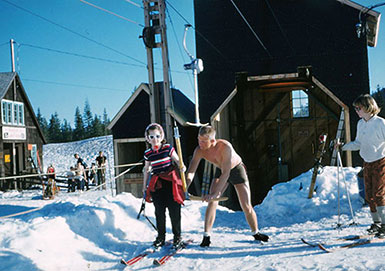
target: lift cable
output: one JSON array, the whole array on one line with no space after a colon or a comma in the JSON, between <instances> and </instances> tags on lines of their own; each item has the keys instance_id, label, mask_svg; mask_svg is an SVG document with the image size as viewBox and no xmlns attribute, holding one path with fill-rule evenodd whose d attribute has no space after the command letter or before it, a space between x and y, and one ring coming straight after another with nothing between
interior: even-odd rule
<instances>
[{"instance_id":1,"label":"lift cable","mask_svg":"<svg viewBox=\"0 0 385 271\"><path fill-rule=\"evenodd\" d=\"M239 9L236 5L233 0L230 0L233 5L239 14L247 25L248 27L256 38L257 40L269 56L271 59L272 57L272 56L267 49L261 40L256 33L247 20Z\"/></svg>"},{"instance_id":2,"label":"lift cable","mask_svg":"<svg viewBox=\"0 0 385 271\"><path fill-rule=\"evenodd\" d=\"M73 34L81 37L100 46L131 59L135 61L144 65L148 65L146 63L142 61L137 59L117 50L102 43L92 39L67 27L55 22L40 15L20 6L13 3L7 0L0 0L1 1L5 2L21 10L41 19L52 24L69 32Z\"/></svg>"}]
</instances>

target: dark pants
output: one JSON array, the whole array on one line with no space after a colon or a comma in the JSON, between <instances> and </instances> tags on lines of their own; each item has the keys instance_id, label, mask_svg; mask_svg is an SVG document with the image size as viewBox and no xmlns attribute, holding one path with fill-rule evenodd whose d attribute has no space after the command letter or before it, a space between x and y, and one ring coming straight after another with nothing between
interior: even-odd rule
<instances>
[{"instance_id":1,"label":"dark pants","mask_svg":"<svg viewBox=\"0 0 385 271\"><path fill-rule=\"evenodd\" d=\"M77 188L78 190L82 190L82 191L84 190L85 182L83 177L79 176L78 176L74 179L76 180Z\"/></svg>"},{"instance_id":2,"label":"dark pants","mask_svg":"<svg viewBox=\"0 0 385 271\"><path fill-rule=\"evenodd\" d=\"M68 192L74 192L75 190L76 185L76 181L72 178L69 178L68 181Z\"/></svg>"},{"instance_id":3,"label":"dark pants","mask_svg":"<svg viewBox=\"0 0 385 271\"><path fill-rule=\"evenodd\" d=\"M151 193L151 195L155 207L155 211L156 221L158 232L158 237L165 238L166 232L166 208L168 208L169 214L171 221L172 227L172 231L174 235L179 237L181 234L181 205L174 201L173 197L172 188L172 182L160 179L157 181L162 183L162 188L158 189Z\"/></svg>"},{"instance_id":4,"label":"dark pants","mask_svg":"<svg viewBox=\"0 0 385 271\"><path fill-rule=\"evenodd\" d=\"M97 184L98 186L105 183L105 169L98 169L97 172L97 179L98 183ZM104 190L106 188L104 184L103 187Z\"/></svg>"},{"instance_id":5,"label":"dark pants","mask_svg":"<svg viewBox=\"0 0 385 271\"><path fill-rule=\"evenodd\" d=\"M369 204L371 212L376 212L376 206L385 206L385 158L382 159L369 163L364 162L364 172L365 192L366 200Z\"/></svg>"}]
</instances>

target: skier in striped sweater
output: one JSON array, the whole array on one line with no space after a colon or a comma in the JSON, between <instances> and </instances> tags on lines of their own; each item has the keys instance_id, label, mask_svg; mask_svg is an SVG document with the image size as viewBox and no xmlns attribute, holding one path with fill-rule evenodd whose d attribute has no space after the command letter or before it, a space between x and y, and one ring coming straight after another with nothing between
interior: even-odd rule
<instances>
[{"instance_id":1,"label":"skier in striped sweater","mask_svg":"<svg viewBox=\"0 0 385 271\"><path fill-rule=\"evenodd\" d=\"M155 207L155 213L158 235L153 243L154 247L164 246L166 233L166 208L168 209L172 226L172 231L174 236L173 241L173 246L178 247L182 241L181 236L181 206L185 198L185 194L183 190L182 182L178 171L175 165L179 165L179 156L171 145L166 143L163 128L158 123L152 123L145 129L145 136L146 140L151 147L144 152L145 165L143 171L144 175L143 180L143 193L145 193L147 202L153 202ZM151 180L147 186L147 180L151 174ZM182 170L185 171L184 165Z\"/></svg>"}]
</instances>

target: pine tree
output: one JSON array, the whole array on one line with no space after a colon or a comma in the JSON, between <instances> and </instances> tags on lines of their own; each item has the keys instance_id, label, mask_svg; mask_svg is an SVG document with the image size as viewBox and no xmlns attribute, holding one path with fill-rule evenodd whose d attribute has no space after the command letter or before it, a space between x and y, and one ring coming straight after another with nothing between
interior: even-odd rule
<instances>
[{"instance_id":1,"label":"pine tree","mask_svg":"<svg viewBox=\"0 0 385 271\"><path fill-rule=\"evenodd\" d=\"M85 138L93 137L92 136L93 131L92 133L93 118L90 105L88 99L86 99L84 109L83 116L83 120L85 132Z\"/></svg>"},{"instance_id":2,"label":"pine tree","mask_svg":"<svg viewBox=\"0 0 385 271\"><path fill-rule=\"evenodd\" d=\"M74 125L75 127L73 131L73 140L80 140L85 138L85 132L83 120L81 115L79 107L76 107L75 116L75 123Z\"/></svg>"},{"instance_id":3,"label":"pine tree","mask_svg":"<svg viewBox=\"0 0 385 271\"><path fill-rule=\"evenodd\" d=\"M104 135L104 127L99 117L95 114L92 125L92 128L91 137L95 137Z\"/></svg>"},{"instance_id":4,"label":"pine tree","mask_svg":"<svg viewBox=\"0 0 385 271\"><path fill-rule=\"evenodd\" d=\"M72 128L69 122L65 119L64 118L63 123L61 126L62 142L68 142L72 141L72 132L73 134Z\"/></svg>"},{"instance_id":5,"label":"pine tree","mask_svg":"<svg viewBox=\"0 0 385 271\"><path fill-rule=\"evenodd\" d=\"M60 128L60 120L56 111L55 113L51 115L48 126L48 138L50 143L55 142L61 142L62 140Z\"/></svg>"},{"instance_id":6,"label":"pine tree","mask_svg":"<svg viewBox=\"0 0 385 271\"><path fill-rule=\"evenodd\" d=\"M384 118L385 118L385 88L381 88L378 84L377 86L376 93L375 91L372 95L373 97L376 101L378 105L381 109L381 111L378 115Z\"/></svg>"},{"instance_id":7,"label":"pine tree","mask_svg":"<svg viewBox=\"0 0 385 271\"><path fill-rule=\"evenodd\" d=\"M43 117L40 111L40 108L38 108L36 118L37 116L37 120L39 124L41 130L44 136L48 141L48 136L47 131L48 127L48 123L44 116Z\"/></svg>"},{"instance_id":8,"label":"pine tree","mask_svg":"<svg viewBox=\"0 0 385 271\"><path fill-rule=\"evenodd\" d=\"M104 108L103 115L103 119L102 123L103 129L103 135L107 135L111 134L111 131L108 130L107 127L109 124L110 123L110 119L108 117L106 110L106 108Z\"/></svg>"}]
</instances>

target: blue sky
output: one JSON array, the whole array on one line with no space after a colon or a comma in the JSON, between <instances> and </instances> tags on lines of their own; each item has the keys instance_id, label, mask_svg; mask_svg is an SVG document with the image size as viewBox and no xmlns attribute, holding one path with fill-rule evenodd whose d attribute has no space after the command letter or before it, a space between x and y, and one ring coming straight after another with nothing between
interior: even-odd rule
<instances>
[{"instance_id":1,"label":"blue sky","mask_svg":"<svg viewBox=\"0 0 385 271\"><path fill-rule=\"evenodd\" d=\"M61 120L65 118L73 125L76 105L82 110L87 98L94 114L102 115L105 107L111 120L130 96L133 90L142 82L148 82L148 75L146 67L146 52L142 40L138 38L142 32L144 21L144 13L141 0L86 0L93 4L115 13L134 22L130 22L90 6L78 0L0 0L0 72L11 71L9 40L13 39L18 43L15 47L16 57L16 70L19 74L34 109L40 108L42 114L48 119L52 113L57 112ZM175 87L180 89L193 100L193 80L191 72L183 70L183 64L191 62L182 46L185 21L194 25L193 10L193 0L166 0L169 4L167 17L169 50L172 82ZM378 44L376 48L369 48L369 67L371 90L375 89L377 85L385 86L385 37L384 22L381 22ZM160 49L155 51L156 73L156 80L162 80ZM190 30L187 37L188 50L195 55L195 47L194 32ZM356 2L365 6L373 5L384 1L357 0ZM385 12L385 6L375 9L380 12Z\"/></svg>"}]
</instances>

